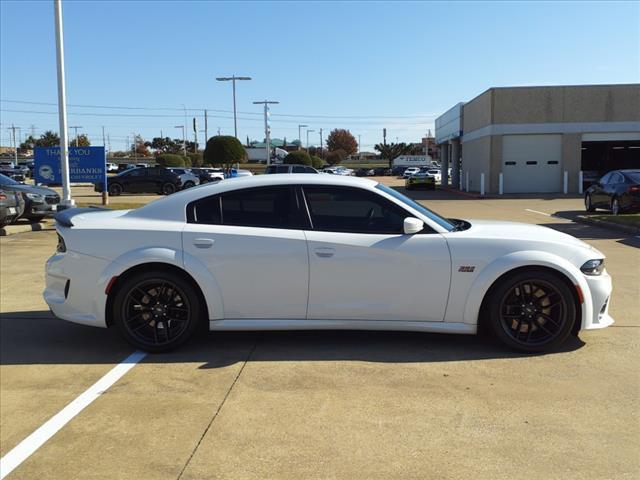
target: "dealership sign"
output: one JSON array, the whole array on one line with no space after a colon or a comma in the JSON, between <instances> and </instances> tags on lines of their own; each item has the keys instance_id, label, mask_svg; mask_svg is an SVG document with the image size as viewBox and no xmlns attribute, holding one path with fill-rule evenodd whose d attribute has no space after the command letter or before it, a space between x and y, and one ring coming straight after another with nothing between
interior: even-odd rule
<instances>
[{"instance_id":1,"label":"dealership sign","mask_svg":"<svg viewBox=\"0 0 640 480\"><path fill-rule=\"evenodd\" d=\"M103 182L106 170L105 169L106 158L105 153L105 147L69 147L69 174L71 183L90 183ZM62 184L62 177L59 147L36 147L34 151L34 177L36 184Z\"/></svg>"}]
</instances>

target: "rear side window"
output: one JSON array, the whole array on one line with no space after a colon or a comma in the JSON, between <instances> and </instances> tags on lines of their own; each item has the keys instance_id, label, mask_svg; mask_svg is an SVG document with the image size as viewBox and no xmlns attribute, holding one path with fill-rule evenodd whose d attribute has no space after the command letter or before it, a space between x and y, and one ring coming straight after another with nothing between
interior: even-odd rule
<instances>
[{"instance_id":1,"label":"rear side window","mask_svg":"<svg viewBox=\"0 0 640 480\"><path fill-rule=\"evenodd\" d=\"M308 228L308 220L301 207L300 200L294 189L289 187L270 187L264 188L245 189L205 198L192 203L188 208L188 223L213 224L270 228L297 229Z\"/></svg>"},{"instance_id":2,"label":"rear side window","mask_svg":"<svg viewBox=\"0 0 640 480\"><path fill-rule=\"evenodd\" d=\"M361 189L349 188L304 186L304 192L311 217L314 230L338 232L382 234L402 234L404 219L410 215L401 208L377 194Z\"/></svg>"}]
</instances>

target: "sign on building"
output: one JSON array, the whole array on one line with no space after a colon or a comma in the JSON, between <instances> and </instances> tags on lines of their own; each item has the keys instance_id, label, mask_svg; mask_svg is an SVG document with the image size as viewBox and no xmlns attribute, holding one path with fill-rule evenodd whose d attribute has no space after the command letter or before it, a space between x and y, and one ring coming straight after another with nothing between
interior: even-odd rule
<instances>
[{"instance_id":1,"label":"sign on building","mask_svg":"<svg viewBox=\"0 0 640 480\"><path fill-rule=\"evenodd\" d=\"M105 165L106 161L105 150L104 146L94 147L69 147L69 171L71 183L90 183L103 182L105 175ZM34 151L34 177L36 184L62 184L62 177L60 155L60 147L36 147Z\"/></svg>"}]
</instances>

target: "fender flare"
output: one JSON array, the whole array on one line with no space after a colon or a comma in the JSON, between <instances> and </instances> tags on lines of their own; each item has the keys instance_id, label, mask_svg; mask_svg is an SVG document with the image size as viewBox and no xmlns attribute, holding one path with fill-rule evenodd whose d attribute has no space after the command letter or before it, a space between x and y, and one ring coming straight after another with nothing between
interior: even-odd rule
<instances>
[{"instance_id":1,"label":"fender flare","mask_svg":"<svg viewBox=\"0 0 640 480\"><path fill-rule=\"evenodd\" d=\"M581 327L585 326L588 318L592 318L592 304L591 293L587 282L581 271L565 259L556 255L539 251L518 251L498 258L486 266L473 282L466 299L463 323L477 324L482 303L488 291L495 281L503 275L513 270L523 267L544 267L554 270L568 278L574 286L580 287L583 297L583 301L581 305Z\"/></svg>"},{"instance_id":2,"label":"fender flare","mask_svg":"<svg viewBox=\"0 0 640 480\"><path fill-rule=\"evenodd\" d=\"M148 263L164 263L177 267L192 277L201 290L207 306L209 320L216 320L224 318L224 308L221 290L219 284L203 263L195 257L180 250L163 247L144 247L126 252L115 259L104 269L99 278L97 286L99 292L104 292L108 284L113 277L119 276L131 268ZM105 314L107 296L102 293L95 301L95 312L104 318Z\"/></svg>"}]
</instances>

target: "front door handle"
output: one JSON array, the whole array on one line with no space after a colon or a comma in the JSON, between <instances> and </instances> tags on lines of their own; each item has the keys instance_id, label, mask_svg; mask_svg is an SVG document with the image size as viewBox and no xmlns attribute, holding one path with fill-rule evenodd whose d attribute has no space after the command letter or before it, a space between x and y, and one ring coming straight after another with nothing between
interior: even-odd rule
<instances>
[{"instance_id":1,"label":"front door handle","mask_svg":"<svg viewBox=\"0 0 640 480\"><path fill-rule=\"evenodd\" d=\"M335 248L325 247L317 247L319 248L315 248L315 252L316 256L323 258L328 258L333 256L335 252Z\"/></svg>"},{"instance_id":2,"label":"front door handle","mask_svg":"<svg viewBox=\"0 0 640 480\"><path fill-rule=\"evenodd\" d=\"M196 238L193 240L193 244L198 248L209 248L214 245L214 240L209 238Z\"/></svg>"}]
</instances>

